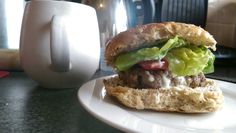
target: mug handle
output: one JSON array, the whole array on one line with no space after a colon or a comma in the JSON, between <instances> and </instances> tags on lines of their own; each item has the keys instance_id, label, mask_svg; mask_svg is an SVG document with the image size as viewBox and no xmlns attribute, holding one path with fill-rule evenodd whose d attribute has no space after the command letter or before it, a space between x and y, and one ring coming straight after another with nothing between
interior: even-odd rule
<instances>
[{"instance_id":1,"label":"mug handle","mask_svg":"<svg viewBox=\"0 0 236 133\"><path fill-rule=\"evenodd\" d=\"M68 37L67 35L65 22L63 16L58 16L54 15L51 20L50 39L50 47L51 63L52 69L57 72L67 72L71 69L70 56L69 44Z\"/></svg>"}]
</instances>

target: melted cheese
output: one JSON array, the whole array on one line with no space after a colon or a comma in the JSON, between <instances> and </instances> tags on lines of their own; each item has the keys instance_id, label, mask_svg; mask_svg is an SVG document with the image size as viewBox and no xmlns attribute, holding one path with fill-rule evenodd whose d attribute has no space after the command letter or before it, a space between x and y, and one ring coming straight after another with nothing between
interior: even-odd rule
<instances>
[{"instance_id":1,"label":"melted cheese","mask_svg":"<svg viewBox=\"0 0 236 133\"><path fill-rule=\"evenodd\" d=\"M149 71L145 71L145 72L148 76L148 80L151 82L154 82L155 80L154 76L152 74L151 75Z\"/></svg>"},{"instance_id":2,"label":"melted cheese","mask_svg":"<svg viewBox=\"0 0 236 133\"><path fill-rule=\"evenodd\" d=\"M179 80L180 84L178 85L187 85L185 77L181 76L179 77L175 77Z\"/></svg>"},{"instance_id":3,"label":"melted cheese","mask_svg":"<svg viewBox=\"0 0 236 133\"><path fill-rule=\"evenodd\" d=\"M171 88L171 80L166 73L163 73L161 74L162 78L161 83L161 87L170 88ZM186 80L184 76L179 76L181 77L176 77L179 83L177 86L181 87L182 86L187 86L187 84ZM148 81L152 82L156 81L155 80L154 74L153 76L149 71L145 71L145 72L148 76Z\"/></svg>"},{"instance_id":4,"label":"melted cheese","mask_svg":"<svg viewBox=\"0 0 236 133\"><path fill-rule=\"evenodd\" d=\"M162 87L164 87L169 88L171 83L171 81L169 77L167 77L167 74L162 74Z\"/></svg>"}]
</instances>

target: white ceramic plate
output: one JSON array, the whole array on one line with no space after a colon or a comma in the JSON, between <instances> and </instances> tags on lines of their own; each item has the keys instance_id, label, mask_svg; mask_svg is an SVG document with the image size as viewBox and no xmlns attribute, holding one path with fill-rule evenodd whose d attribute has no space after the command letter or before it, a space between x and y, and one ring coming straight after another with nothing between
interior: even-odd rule
<instances>
[{"instance_id":1,"label":"white ceramic plate","mask_svg":"<svg viewBox=\"0 0 236 133\"><path fill-rule=\"evenodd\" d=\"M126 132L140 132L155 133L190 132L235 132L236 130L236 84L231 83L217 80L223 92L225 97L225 101L224 108L216 113L200 114L192 114L170 113L165 113L150 111L140 111L132 109L125 107L112 99L106 95L106 91L103 84L103 79L109 77L103 77L88 82L81 87L78 92L78 96L80 101L84 108L94 116L99 119L112 126Z\"/></svg>"}]
</instances>

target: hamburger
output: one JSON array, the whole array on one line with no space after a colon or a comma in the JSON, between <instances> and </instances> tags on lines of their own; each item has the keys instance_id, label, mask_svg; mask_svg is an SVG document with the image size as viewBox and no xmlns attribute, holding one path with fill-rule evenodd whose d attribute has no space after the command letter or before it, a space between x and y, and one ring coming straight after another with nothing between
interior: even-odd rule
<instances>
[{"instance_id":1,"label":"hamburger","mask_svg":"<svg viewBox=\"0 0 236 133\"><path fill-rule=\"evenodd\" d=\"M138 109L148 109L158 111L171 112L194 113L214 112L222 107L224 98L221 90L215 80L206 78L205 74L214 72L214 62L215 58L210 49L216 50L216 41L209 33L200 27L190 24L171 22L167 22L163 23L153 23L145 25L141 25L120 33L109 41L107 44L105 52L105 57L107 65L113 67L118 75L104 80L104 83L107 94L118 99L118 101L128 107Z\"/></svg>"}]
</instances>

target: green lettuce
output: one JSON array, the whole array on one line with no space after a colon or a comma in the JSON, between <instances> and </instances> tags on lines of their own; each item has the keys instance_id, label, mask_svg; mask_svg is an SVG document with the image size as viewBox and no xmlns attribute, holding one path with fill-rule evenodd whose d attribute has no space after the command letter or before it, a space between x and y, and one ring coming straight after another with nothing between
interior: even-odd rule
<instances>
[{"instance_id":1,"label":"green lettuce","mask_svg":"<svg viewBox=\"0 0 236 133\"><path fill-rule=\"evenodd\" d=\"M197 47L193 45L188 45L190 46L187 46L176 49L171 50L166 56L167 59L169 63L169 69L174 75L181 76L185 76L196 75L202 72L206 73L210 73L214 71L214 60L215 58L213 53L208 49L202 46L198 47Z\"/></svg>"},{"instance_id":2,"label":"green lettuce","mask_svg":"<svg viewBox=\"0 0 236 133\"><path fill-rule=\"evenodd\" d=\"M148 60L160 60L165 57L168 61L169 65L169 69L173 74L178 76L195 75L199 74L200 72L209 73L213 72L214 70L214 62L215 58L213 53L208 49L203 46L199 46L191 45L183 39L176 36L175 38L171 39L170 39L160 48L156 47L156 46L149 48L144 48L134 51L119 55L116 60L115 63L116 69L119 71L125 71L141 61ZM160 46L158 43L155 45Z\"/></svg>"},{"instance_id":3,"label":"green lettuce","mask_svg":"<svg viewBox=\"0 0 236 133\"><path fill-rule=\"evenodd\" d=\"M214 71L214 67L215 55L208 49L207 48L208 59L209 59L207 64L205 68L203 69L203 73L206 74L215 72Z\"/></svg>"},{"instance_id":4,"label":"green lettuce","mask_svg":"<svg viewBox=\"0 0 236 133\"><path fill-rule=\"evenodd\" d=\"M168 51L174 48L180 47L186 45L187 45L186 41L176 36L175 38L171 39L168 40L161 48L155 47L147 48L143 48L139 50L122 54L116 58L115 65L118 71L125 71L132 67L134 65L141 61L146 60L159 60L165 57Z\"/></svg>"}]
</instances>

